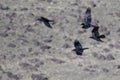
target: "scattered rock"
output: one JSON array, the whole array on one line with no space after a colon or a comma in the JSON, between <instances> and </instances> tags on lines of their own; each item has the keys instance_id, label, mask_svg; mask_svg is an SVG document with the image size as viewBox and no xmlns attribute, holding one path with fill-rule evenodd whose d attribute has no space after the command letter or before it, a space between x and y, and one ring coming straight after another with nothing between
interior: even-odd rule
<instances>
[{"instance_id":1,"label":"scattered rock","mask_svg":"<svg viewBox=\"0 0 120 80\"><path fill-rule=\"evenodd\" d=\"M111 49L106 48L103 49L106 53L111 51L109 50Z\"/></svg>"},{"instance_id":2,"label":"scattered rock","mask_svg":"<svg viewBox=\"0 0 120 80\"><path fill-rule=\"evenodd\" d=\"M39 59L38 58L34 58L29 60L30 63L34 63L39 62Z\"/></svg>"},{"instance_id":3,"label":"scattered rock","mask_svg":"<svg viewBox=\"0 0 120 80\"><path fill-rule=\"evenodd\" d=\"M26 57L26 55L22 53L21 55L20 53L20 57L23 57L21 58Z\"/></svg>"},{"instance_id":4,"label":"scattered rock","mask_svg":"<svg viewBox=\"0 0 120 80\"><path fill-rule=\"evenodd\" d=\"M92 68L94 69L99 67L98 66L98 65L91 65L87 67Z\"/></svg>"},{"instance_id":5,"label":"scattered rock","mask_svg":"<svg viewBox=\"0 0 120 80\"><path fill-rule=\"evenodd\" d=\"M32 65L28 63L19 63L19 66L24 69L27 70L32 70L37 71L37 68Z\"/></svg>"},{"instance_id":6,"label":"scattered rock","mask_svg":"<svg viewBox=\"0 0 120 80\"><path fill-rule=\"evenodd\" d=\"M119 17L120 17L120 11L118 12L116 12L116 16Z\"/></svg>"},{"instance_id":7,"label":"scattered rock","mask_svg":"<svg viewBox=\"0 0 120 80\"><path fill-rule=\"evenodd\" d=\"M8 37L9 36L8 31L12 29L9 27L5 27L5 28L4 32L1 32L0 35L2 37Z\"/></svg>"},{"instance_id":8,"label":"scattered rock","mask_svg":"<svg viewBox=\"0 0 120 80\"><path fill-rule=\"evenodd\" d=\"M66 48L70 48L70 45L66 43L61 47Z\"/></svg>"},{"instance_id":9,"label":"scattered rock","mask_svg":"<svg viewBox=\"0 0 120 80\"><path fill-rule=\"evenodd\" d=\"M65 36L62 38L66 40L64 41L72 41L72 39L66 36Z\"/></svg>"},{"instance_id":10,"label":"scattered rock","mask_svg":"<svg viewBox=\"0 0 120 80\"><path fill-rule=\"evenodd\" d=\"M107 55L107 57L105 57L105 56L101 54L93 53L93 56L99 60L114 60L115 59L112 55L112 54Z\"/></svg>"},{"instance_id":11,"label":"scattered rock","mask_svg":"<svg viewBox=\"0 0 120 80\"><path fill-rule=\"evenodd\" d=\"M91 72L96 72L96 70L95 69L85 68L84 67L84 71Z\"/></svg>"},{"instance_id":12,"label":"scattered rock","mask_svg":"<svg viewBox=\"0 0 120 80\"><path fill-rule=\"evenodd\" d=\"M32 40L35 46L40 46L44 45L44 44L35 39Z\"/></svg>"},{"instance_id":13,"label":"scattered rock","mask_svg":"<svg viewBox=\"0 0 120 80\"><path fill-rule=\"evenodd\" d=\"M19 66L24 67L22 68L27 67L32 66L30 64L26 63L19 63Z\"/></svg>"},{"instance_id":14,"label":"scattered rock","mask_svg":"<svg viewBox=\"0 0 120 80\"><path fill-rule=\"evenodd\" d=\"M35 55L36 56L44 54L43 52L34 52L30 55Z\"/></svg>"},{"instance_id":15,"label":"scattered rock","mask_svg":"<svg viewBox=\"0 0 120 80\"><path fill-rule=\"evenodd\" d=\"M104 34L106 35L110 35L110 31L108 31Z\"/></svg>"},{"instance_id":16,"label":"scattered rock","mask_svg":"<svg viewBox=\"0 0 120 80\"><path fill-rule=\"evenodd\" d=\"M20 45L24 45L30 42L24 38L19 37L17 40L20 40L18 41L22 44Z\"/></svg>"},{"instance_id":17,"label":"scattered rock","mask_svg":"<svg viewBox=\"0 0 120 80\"><path fill-rule=\"evenodd\" d=\"M53 1L51 0L47 0L48 3L51 3Z\"/></svg>"},{"instance_id":18,"label":"scattered rock","mask_svg":"<svg viewBox=\"0 0 120 80\"><path fill-rule=\"evenodd\" d=\"M52 37L52 35L44 39L44 42L47 43L52 42L53 35Z\"/></svg>"},{"instance_id":19,"label":"scattered rock","mask_svg":"<svg viewBox=\"0 0 120 80\"><path fill-rule=\"evenodd\" d=\"M2 76L0 76L0 80L3 80Z\"/></svg>"},{"instance_id":20,"label":"scattered rock","mask_svg":"<svg viewBox=\"0 0 120 80\"><path fill-rule=\"evenodd\" d=\"M7 26L5 32L6 30L6 32L12 29L11 28L9 25L8 28Z\"/></svg>"},{"instance_id":21,"label":"scattered rock","mask_svg":"<svg viewBox=\"0 0 120 80\"><path fill-rule=\"evenodd\" d=\"M102 26L101 25L100 32L106 32L107 30L107 28Z\"/></svg>"},{"instance_id":22,"label":"scattered rock","mask_svg":"<svg viewBox=\"0 0 120 80\"><path fill-rule=\"evenodd\" d=\"M107 55L106 59L109 60L115 60L115 59L112 54L108 54L110 55Z\"/></svg>"},{"instance_id":23,"label":"scattered rock","mask_svg":"<svg viewBox=\"0 0 120 80\"><path fill-rule=\"evenodd\" d=\"M100 21L96 19L94 19L92 23L92 25L100 26L98 25L100 22Z\"/></svg>"},{"instance_id":24,"label":"scattered rock","mask_svg":"<svg viewBox=\"0 0 120 80\"><path fill-rule=\"evenodd\" d=\"M117 35L120 36L120 34Z\"/></svg>"},{"instance_id":25,"label":"scattered rock","mask_svg":"<svg viewBox=\"0 0 120 80\"><path fill-rule=\"evenodd\" d=\"M54 1L51 3L56 4L59 2L57 1L52 0Z\"/></svg>"},{"instance_id":26,"label":"scattered rock","mask_svg":"<svg viewBox=\"0 0 120 80\"><path fill-rule=\"evenodd\" d=\"M120 65L119 66L118 64L117 69L120 69Z\"/></svg>"},{"instance_id":27,"label":"scattered rock","mask_svg":"<svg viewBox=\"0 0 120 80\"><path fill-rule=\"evenodd\" d=\"M109 72L109 69L106 68L102 68L102 71L106 73Z\"/></svg>"},{"instance_id":28,"label":"scattered rock","mask_svg":"<svg viewBox=\"0 0 120 80\"><path fill-rule=\"evenodd\" d=\"M97 71L98 66L96 65L91 65L87 67L83 70L86 71L92 72L92 73Z\"/></svg>"},{"instance_id":29,"label":"scattered rock","mask_svg":"<svg viewBox=\"0 0 120 80\"><path fill-rule=\"evenodd\" d=\"M113 16L115 14L113 13L108 13L108 15Z\"/></svg>"},{"instance_id":30,"label":"scattered rock","mask_svg":"<svg viewBox=\"0 0 120 80\"><path fill-rule=\"evenodd\" d=\"M79 16L77 19L77 21L78 23L82 22L82 16ZM82 13L79 11L82 11L78 9L79 10L76 12L80 13L78 12Z\"/></svg>"},{"instance_id":31,"label":"scattered rock","mask_svg":"<svg viewBox=\"0 0 120 80\"><path fill-rule=\"evenodd\" d=\"M116 42L114 46L116 49L120 49L120 42Z\"/></svg>"},{"instance_id":32,"label":"scattered rock","mask_svg":"<svg viewBox=\"0 0 120 80\"><path fill-rule=\"evenodd\" d=\"M43 50L43 51L47 49L50 49L52 47L47 45L43 45L39 47Z\"/></svg>"},{"instance_id":33,"label":"scattered rock","mask_svg":"<svg viewBox=\"0 0 120 80\"><path fill-rule=\"evenodd\" d=\"M27 11L29 9L27 8L22 8L19 10L23 11Z\"/></svg>"},{"instance_id":34,"label":"scattered rock","mask_svg":"<svg viewBox=\"0 0 120 80\"><path fill-rule=\"evenodd\" d=\"M40 66L44 65L44 62L42 61L40 61L36 63L35 66L35 67L39 68Z\"/></svg>"},{"instance_id":35,"label":"scattered rock","mask_svg":"<svg viewBox=\"0 0 120 80\"><path fill-rule=\"evenodd\" d=\"M85 31L87 30L81 30L83 31L79 30L78 32L80 35L87 32Z\"/></svg>"},{"instance_id":36,"label":"scattered rock","mask_svg":"<svg viewBox=\"0 0 120 80\"><path fill-rule=\"evenodd\" d=\"M65 63L65 61L59 59L53 58L49 60L51 60L52 61L59 64Z\"/></svg>"},{"instance_id":37,"label":"scattered rock","mask_svg":"<svg viewBox=\"0 0 120 80\"><path fill-rule=\"evenodd\" d=\"M31 76L32 80L48 80L48 78L44 76L46 75L42 74L32 74Z\"/></svg>"},{"instance_id":38,"label":"scattered rock","mask_svg":"<svg viewBox=\"0 0 120 80\"><path fill-rule=\"evenodd\" d=\"M16 46L14 43L10 43L6 46L13 48L17 47Z\"/></svg>"},{"instance_id":39,"label":"scattered rock","mask_svg":"<svg viewBox=\"0 0 120 80\"><path fill-rule=\"evenodd\" d=\"M109 38L107 38L107 41L111 41L111 39Z\"/></svg>"},{"instance_id":40,"label":"scattered rock","mask_svg":"<svg viewBox=\"0 0 120 80\"><path fill-rule=\"evenodd\" d=\"M120 69L120 65L114 65L113 68L118 69Z\"/></svg>"},{"instance_id":41,"label":"scattered rock","mask_svg":"<svg viewBox=\"0 0 120 80\"><path fill-rule=\"evenodd\" d=\"M69 15L72 17L77 18L77 15L72 13Z\"/></svg>"},{"instance_id":42,"label":"scattered rock","mask_svg":"<svg viewBox=\"0 0 120 80\"><path fill-rule=\"evenodd\" d=\"M0 71L4 72L2 71L4 71L1 65L0 66Z\"/></svg>"},{"instance_id":43,"label":"scattered rock","mask_svg":"<svg viewBox=\"0 0 120 80\"><path fill-rule=\"evenodd\" d=\"M24 34L19 34L18 37L18 39L22 39L27 38Z\"/></svg>"},{"instance_id":44,"label":"scattered rock","mask_svg":"<svg viewBox=\"0 0 120 80\"><path fill-rule=\"evenodd\" d=\"M90 69L86 68L84 68L84 71L90 71Z\"/></svg>"},{"instance_id":45,"label":"scattered rock","mask_svg":"<svg viewBox=\"0 0 120 80\"><path fill-rule=\"evenodd\" d=\"M49 43L47 42L52 42L52 39L45 39L44 42Z\"/></svg>"},{"instance_id":46,"label":"scattered rock","mask_svg":"<svg viewBox=\"0 0 120 80\"><path fill-rule=\"evenodd\" d=\"M70 5L72 6L79 6L77 2L75 2Z\"/></svg>"},{"instance_id":47,"label":"scattered rock","mask_svg":"<svg viewBox=\"0 0 120 80\"><path fill-rule=\"evenodd\" d=\"M35 30L30 26L32 25L25 25L26 27L25 34L27 32L31 32L35 33Z\"/></svg>"},{"instance_id":48,"label":"scattered rock","mask_svg":"<svg viewBox=\"0 0 120 80\"><path fill-rule=\"evenodd\" d=\"M105 60L107 58L105 56L101 54L93 53L93 56L99 60Z\"/></svg>"},{"instance_id":49,"label":"scattered rock","mask_svg":"<svg viewBox=\"0 0 120 80\"><path fill-rule=\"evenodd\" d=\"M0 54L0 61L2 61L3 59L3 62L6 58L6 55Z\"/></svg>"},{"instance_id":50,"label":"scattered rock","mask_svg":"<svg viewBox=\"0 0 120 80\"><path fill-rule=\"evenodd\" d=\"M83 64L81 63L78 64L79 67L83 67Z\"/></svg>"},{"instance_id":51,"label":"scattered rock","mask_svg":"<svg viewBox=\"0 0 120 80\"><path fill-rule=\"evenodd\" d=\"M3 10L9 10L10 8L6 5L0 4L0 9Z\"/></svg>"},{"instance_id":52,"label":"scattered rock","mask_svg":"<svg viewBox=\"0 0 120 80\"><path fill-rule=\"evenodd\" d=\"M7 76L13 80L13 79L18 80L20 80L19 77L11 72L4 72L8 75Z\"/></svg>"},{"instance_id":53,"label":"scattered rock","mask_svg":"<svg viewBox=\"0 0 120 80\"><path fill-rule=\"evenodd\" d=\"M97 5L96 6L95 2L91 1L90 3L92 7L96 7Z\"/></svg>"},{"instance_id":54,"label":"scattered rock","mask_svg":"<svg viewBox=\"0 0 120 80\"><path fill-rule=\"evenodd\" d=\"M119 32L120 32L120 28L116 31Z\"/></svg>"},{"instance_id":55,"label":"scattered rock","mask_svg":"<svg viewBox=\"0 0 120 80\"><path fill-rule=\"evenodd\" d=\"M14 11L13 13L7 13L6 16L7 17L10 19L12 19L18 16L17 15Z\"/></svg>"},{"instance_id":56,"label":"scattered rock","mask_svg":"<svg viewBox=\"0 0 120 80\"><path fill-rule=\"evenodd\" d=\"M0 33L0 36L3 37L8 37L9 36L6 32L4 33Z\"/></svg>"},{"instance_id":57,"label":"scattered rock","mask_svg":"<svg viewBox=\"0 0 120 80\"><path fill-rule=\"evenodd\" d=\"M29 48L28 51L28 52L32 52L33 50L33 48Z\"/></svg>"},{"instance_id":58,"label":"scattered rock","mask_svg":"<svg viewBox=\"0 0 120 80\"><path fill-rule=\"evenodd\" d=\"M115 46L113 44L109 44L109 47L112 48Z\"/></svg>"}]
</instances>

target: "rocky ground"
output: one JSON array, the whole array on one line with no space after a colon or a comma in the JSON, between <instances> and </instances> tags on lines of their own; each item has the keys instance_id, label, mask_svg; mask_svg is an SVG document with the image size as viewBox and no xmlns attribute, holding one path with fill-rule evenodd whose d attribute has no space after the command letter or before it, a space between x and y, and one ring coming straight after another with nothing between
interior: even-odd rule
<instances>
[{"instance_id":1,"label":"rocky ground","mask_svg":"<svg viewBox=\"0 0 120 80\"><path fill-rule=\"evenodd\" d=\"M120 77L120 20L120 0L0 0L0 80L118 80ZM91 36L91 32L92 28L88 29L82 29L81 25L85 12L88 7L90 7L92 11L92 24L98 24L100 27L100 34L105 34L106 36L103 43L94 40L89 38ZM71 50L75 48L74 47L73 43L75 39L79 40L83 47L88 47L89 49L84 51L82 56L75 55L77 54ZM40 15L46 17L55 21L52 25L52 29L47 27L42 23L36 20Z\"/></svg>"}]
</instances>

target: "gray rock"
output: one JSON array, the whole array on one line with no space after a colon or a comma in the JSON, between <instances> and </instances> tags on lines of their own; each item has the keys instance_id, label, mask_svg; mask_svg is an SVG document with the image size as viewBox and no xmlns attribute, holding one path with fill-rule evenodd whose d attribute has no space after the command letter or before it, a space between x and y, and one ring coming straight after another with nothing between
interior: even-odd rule
<instances>
[{"instance_id":1,"label":"gray rock","mask_svg":"<svg viewBox=\"0 0 120 80\"><path fill-rule=\"evenodd\" d=\"M119 32L120 32L120 28L116 31Z\"/></svg>"},{"instance_id":2,"label":"gray rock","mask_svg":"<svg viewBox=\"0 0 120 80\"><path fill-rule=\"evenodd\" d=\"M44 44L35 39L32 40L35 46L40 46L44 45Z\"/></svg>"},{"instance_id":3,"label":"gray rock","mask_svg":"<svg viewBox=\"0 0 120 80\"><path fill-rule=\"evenodd\" d=\"M52 47L47 45L43 45L39 47L43 50L43 51L47 49L50 49Z\"/></svg>"},{"instance_id":4,"label":"gray rock","mask_svg":"<svg viewBox=\"0 0 120 80\"><path fill-rule=\"evenodd\" d=\"M107 58L105 56L101 54L93 53L93 56L99 60L105 60Z\"/></svg>"},{"instance_id":5,"label":"gray rock","mask_svg":"<svg viewBox=\"0 0 120 80\"><path fill-rule=\"evenodd\" d=\"M45 64L44 63L43 61L40 61L36 63L35 66L36 67L38 68L39 67Z\"/></svg>"},{"instance_id":6,"label":"gray rock","mask_svg":"<svg viewBox=\"0 0 120 80\"><path fill-rule=\"evenodd\" d=\"M48 80L48 78L43 75L45 74L32 74L31 76L32 80Z\"/></svg>"},{"instance_id":7,"label":"gray rock","mask_svg":"<svg viewBox=\"0 0 120 80\"><path fill-rule=\"evenodd\" d=\"M109 72L109 69L106 68L102 68L102 71L106 73Z\"/></svg>"},{"instance_id":8,"label":"gray rock","mask_svg":"<svg viewBox=\"0 0 120 80\"><path fill-rule=\"evenodd\" d=\"M59 64L64 63L66 62L62 60L59 59L53 58L49 60L51 60L52 61Z\"/></svg>"},{"instance_id":9,"label":"gray rock","mask_svg":"<svg viewBox=\"0 0 120 80\"><path fill-rule=\"evenodd\" d=\"M0 4L0 9L3 10L9 10L10 8L6 5Z\"/></svg>"},{"instance_id":10,"label":"gray rock","mask_svg":"<svg viewBox=\"0 0 120 80\"><path fill-rule=\"evenodd\" d=\"M28 63L19 63L19 66L24 69L27 70L32 70L37 71L37 68L34 66Z\"/></svg>"},{"instance_id":11,"label":"gray rock","mask_svg":"<svg viewBox=\"0 0 120 80\"><path fill-rule=\"evenodd\" d=\"M106 53L111 51L109 50L111 49L106 48L103 49Z\"/></svg>"},{"instance_id":12,"label":"gray rock","mask_svg":"<svg viewBox=\"0 0 120 80\"><path fill-rule=\"evenodd\" d=\"M10 43L6 46L13 48L17 47L16 46L14 43Z\"/></svg>"},{"instance_id":13,"label":"gray rock","mask_svg":"<svg viewBox=\"0 0 120 80\"><path fill-rule=\"evenodd\" d=\"M5 72L9 78L17 80L20 80L19 77L11 72Z\"/></svg>"},{"instance_id":14,"label":"gray rock","mask_svg":"<svg viewBox=\"0 0 120 80\"><path fill-rule=\"evenodd\" d=\"M66 43L61 47L66 48L70 48L70 45Z\"/></svg>"},{"instance_id":15,"label":"gray rock","mask_svg":"<svg viewBox=\"0 0 120 80\"><path fill-rule=\"evenodd\" d=\"M113 68L118 69L120 69L120 65L114 65Z\"/></svg>"},{"instance_id":16,"label":"gray rock","mask_svg":"<svg viewBox=\"0 0 120 80\"><path fill-rule=\"evenodd\" d=\"M110 55L107 55L106 59L109 60L115 60L114 56L112 54L108 54Z\"/></svg>"},{"instance_id":17,"label":"gray rock","mask_svg":"<svg viewBox=\"0 0 120 80\"><path fill-rule=\"evenodd\" d=\"M8 37L8 34L6 33L0 33L0 36L3 37Z\"/></svg>"}]
</instances>

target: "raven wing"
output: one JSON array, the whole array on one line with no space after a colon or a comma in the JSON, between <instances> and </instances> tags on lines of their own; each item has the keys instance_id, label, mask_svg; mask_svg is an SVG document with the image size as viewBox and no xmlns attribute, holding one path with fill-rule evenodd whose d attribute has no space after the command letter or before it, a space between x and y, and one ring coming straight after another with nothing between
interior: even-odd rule
<instances>
[{"instance_id":1,"label":"raven wing","mask_svg":"<svg viewBox=\"0 0 120 80\"><path fill-rule=\"evenodd\" d=\"M49 22L49 19L45 18L46 17L41 17L41 20L47 22Z\"/></svg>"},{"instance_id":2,"label":"raven wing","mask_svg":"<svg viewBox=\"0 0 120 80\"><path fill-rule=\"evenodd\" d=\"M75 40L74 43L74 47L77 49L82 49L82 46L78 40Z\"/></svg>"},{"instance_id":3,"label":"raven wing","mask_svg":"<svg viewBox=\"0 0 120 80\"><path fill-rule=\"evenodd\" d=\"M99 32L98 31L99 27L94 27L92 31L92 36L98 38L99 36Z\"/></svg>"},{"instance_id":4,"label":"raven wing","mask_svg":"<svg viewBox=\"0 0 120 80\"><path fill-rule=\"evenodd\" d=\"M89 8L88 7L85 13L84 20L85 25L86 24L89 24L90 26L91 22L91 9Z\"/></svg>"},{"instance_id":5,"label":"raven wing","mask_svg":"<svg viewBox=\"0 0 120 80\"><path fill-rule=\"evenodd\" d=\"M83 50L81 51L76 51L77 56L78 55L82 55L83 54Z\"/></svg>"},{"instance_id":6,"label":"raven wing","mask_svg":"<svg viewBox=\"0 0 120 80\"><path fill-rule=\"evenodd\" d=\"M52 28L52 27L49 22L43 21L46 26L50 28Z\"/></svg>"},{"instance_id":7,"label":"raven wing","mask_svg":"<svg viewBox=\"0 0 120 80\"><path fill-rule=\"evenodd\" d=\"M47 27L52 28L52 27L49 22L52 22L54 20L50 20L44 17L41 17L41 19Z\"/></svg>"}]
</instances>

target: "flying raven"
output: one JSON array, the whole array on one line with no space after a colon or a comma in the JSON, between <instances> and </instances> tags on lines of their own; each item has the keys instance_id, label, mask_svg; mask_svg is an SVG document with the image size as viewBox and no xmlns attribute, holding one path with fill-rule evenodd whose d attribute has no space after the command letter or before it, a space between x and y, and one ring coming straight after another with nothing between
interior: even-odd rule
<instances>
[{"instance_id":1,"label":"flying raven","mask_svg":"<svg viewBox=\"0 0 120 80\"><path fill-rule=\"evenodd\" d=\"M82 46L78 40L76 40L75 39L74 44L75 49L72 50L75 51L77 55L82 55L82 54L85 49L89 49L87 48L82 48Z\"/></svg>"},{"instance_id":2,"label":"flying raven","mask_svg":"<svg viewBox=\"0 0 120 80\"><path fill-rule=\"evenodd\" d=\"M52 20L50 20L44 17L39 17L41 18L36 19L44 23L47 27L52 28L52 25L51 27L50 22L55 22Z\"/></svg>"},{"instance_id":3,"label":"flying raven","mask_svg":"<svg viewBox=\"0 0 120 80\"><path fill-rule=\"evenodd\" d=\"M99 27L97 26L98 27L94 27L92 31L92 36L90 38L94 39L98 41L103 42L101 39L101 38L105 38L105 35L100 35L98 31Z\"/></svg>"},{"instance_id":4,"label":"flying raven","mask_svg":"<svg viewBox=\"0 0 120 80\"><path fill-rule=\"evenodd\" d=\"M80 25L83 25L82 28L86 29L90 27L91 27L91 19L92 21L91 16L91 8L87 8L86 12L85 13L83 23Z\"/></svg>"}]
</instances>

